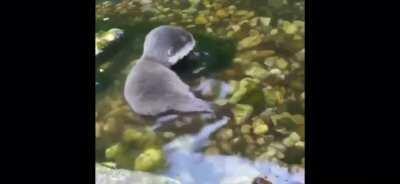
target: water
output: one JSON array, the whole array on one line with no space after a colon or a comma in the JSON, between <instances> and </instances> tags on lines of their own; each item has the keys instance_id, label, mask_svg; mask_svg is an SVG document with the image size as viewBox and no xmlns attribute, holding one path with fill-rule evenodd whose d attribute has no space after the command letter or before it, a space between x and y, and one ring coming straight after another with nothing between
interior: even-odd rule
<instances>
[{"instance_id":1,"label":"water","mask_svg":"<svg viewBox=\"0 0 400 184\"><path fill-rule=\"evenodd\" d=\"M123 29L124 35L112 44L103 49L103 53L96 58L96 162L113 162L120 168L133 170L138 169L136 161L140 154L151 148L163 151L163 146L183 135L198 133L203 127L217 121L218 117L208 117L204 115L198 115L183 117L156 131L149 129L155 123L139 116L130 110L122 95L122 91L126 76L142 53L144 37L152 28L165 24L181 26L193 33L197 43L194 51L202 55L195 60L186 57L171 68L195 91L197 97L216 103L217 116L230 116L230 121L210 136L207 146L196 152L205 158L212 157L214 163L223 162L229 155L239 159L238 164L259 161L275 163L283 168L304 168L304 15L304 0L268 0L263 1L247 0L228 1L223 0L116 0L114 1L96 1L96 33L104 32L114 28ZM172 161L166 158L149 170L151 172L167 172L169 167L179 171L179 167L171 165ZM119 144L114 150L109 148Z\"/></svg>"}]
</instances>

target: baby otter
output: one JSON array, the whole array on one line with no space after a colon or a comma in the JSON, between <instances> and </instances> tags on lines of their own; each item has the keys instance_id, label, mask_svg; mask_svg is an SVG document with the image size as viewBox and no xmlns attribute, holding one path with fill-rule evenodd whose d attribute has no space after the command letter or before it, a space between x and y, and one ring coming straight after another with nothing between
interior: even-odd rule
<instances>
[{"instance_id":1,"label":"baby otter","mask_svg":"<svg viewBox=\"0 0 400 184\"><path fill-rule=\"evenodd\" d=\"M141 115L152 116L162 114L169 111L186 112L212 112L210 104L194 96L188 85L183 82L170 68L173 65L180 59L187 55L195 47L195 41L192 34L179 27L163 25L153 29L145 38L143 54L139 60L130 72L126 80L124 90L124 97L131 108L137 113Z\"/></svg>"}]
</instances>

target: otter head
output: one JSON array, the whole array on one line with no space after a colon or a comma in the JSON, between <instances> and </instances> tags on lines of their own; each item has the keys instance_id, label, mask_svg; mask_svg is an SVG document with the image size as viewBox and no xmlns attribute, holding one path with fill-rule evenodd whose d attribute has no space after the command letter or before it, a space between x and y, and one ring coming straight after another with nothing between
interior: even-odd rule
<instances>
[{"instance_id":1,"label":"otter head","mask_svg":"<svg viewBox=\"0 0 400 184\"><path fill-rule=\"evenodd\" d=\"M193 49L195 45L195 41L191 33L179 27L173 26L168 26L164 25L153 29L147 34L145 39L143 53L142 57L151 59L169 67L175 64L180 59L187 55Z\"/></svg>"}]
</instances>

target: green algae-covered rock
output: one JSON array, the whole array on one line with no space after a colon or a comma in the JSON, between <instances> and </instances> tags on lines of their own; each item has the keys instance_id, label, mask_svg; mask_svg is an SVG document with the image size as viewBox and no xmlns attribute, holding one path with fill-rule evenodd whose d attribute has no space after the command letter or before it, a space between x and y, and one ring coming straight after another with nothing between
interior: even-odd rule
<instances>
[{"instance_id":1,"label":"green algae-covered rock","mask_svg":"<svg viewBox=\"0 0 400 184\"><path fill-rule=\"evenodd\" d=\"M119 40L123 35L123 30L117 28L113 28L105 32L100 32L96 34L95 48L96 50L95 54L97 55L103 52L104 48L105 49L111 44Z\"/></svg>"},{"instance_id":2,"label":"green algae-covered rock","mask_svg":"<svg viewBox=\"0 0 400 184\"><path fill-rule=\"evenodd\" d=\"M305 49L303 49L299 51L295 54L294 58L299 62L304 62L305 58Z\"/></svg>"},{"instance_id":3,"label":"green algae-covered rock","mask_svg":"<svg viewBox=\"0 0 400 184\"><path fill-rule=\"evenodd\" d=\"M252 129L251 125L245 124L241 126L241 130L240 128L242 134L249 134L251 131L251 127Z\"/></svg>"},{"instance_id":4,"label":"green algae-covered rock","mask_svg":"<svg viewBox=\"0 0 400 184\"><path fill-rule=\"evenodd\" d=\"M223 9L220 9L216 11L216 16L220 18L224 18L228 16L229 16L229 14L227 10Z\"/></svg>"},{"instance_id":5,"label":"green algae-covered rock","mask_svg":"<svg viewBox=\"0 0 400 184\"><path fill-rule=\"evenodd\" d=\"M239 40L238 46L238 50L241 50L251 48L256 46L260 44L263 40L263 35L261 34L254 34L245 38L240 41Z\"/></svg>"},{"instance_id":6,"label":"green algae-covered rock","mask_svg":"<svg viewBox=\"0 0 400 184\"><path fill-rule=\"evenodd\" d=\"M251 67L250 65L250 69L249 67L245 72L246 75L260 80L263 80L267 78L269 74L270 73L259 64L255 63L253 63Z\"/></svg>"},{"instance_id":7,"label":"green algae-covered rock","mask_svg":"<svg viewBox=\"0 0 400 184\"><path fill-rule=\"evenodd\" d=\"M119 143L115 144L111 146L105 150L105 155L107 159L114 159L118 157L120 155L126 152L126 147Z\"/></svg>"},{"instance_id":8,"label":"green algae-covered rock","mask_svg":"<svg viewBox=\"0 0 400 184\"><path fill-rule=\"evenodd\" d=\"M139 142L143 141L143 139L144 133L141 132L135 129L132 128L125 130L123 134L123 140L128 143L141 143Z\"/></svg>"},{"instance_id":9,"label":"green algae-covered rock","mask_svg":"<svg viewBox=\"0 0 400 184\"><path fill-rule=\"evenodd\" d=\"M284 22L282 28L286 34L294 34L298 31L298 27L294 24L288 22Z\"/></svg>"},{"instance_id":10,"label":"green algae-covered rock","mask_svg":"<svg viewBox=\"0 0 400 184\"><path fill-rule=\"evenodd\" d=\"M289 3L288 2L287 0L269 0L268 3L269 5L275 8L280 8L285 5Z\"/></svg>"},{"instance_id":11,"label":"green algae-covered rock","mask_svg":"<svg viewBox=\"0 0 400 184\"><path fill-rule=\"evenodd\" d=\"M137 148L143 148L155 146L159 145L161 140L160 139L156 134L154 131L149 128L145 128L145 129L140 131L132 128L128 128L130 129L125 130L122 136L122 140L126 143L131 145Z\"/></svg>"},{"instance_id":12,"label":"green algae-covered rock","mask_svg":"<svg viewBox=\"0 0 400 184\"><path fill-rule=\"evenodd\" d=\"M221 140L226 141L232 138L233 136L233 130L228 128L224 128L222 129L216 134L217 138Z\"/></svg>"},{"instance_id":13,"label":"green algae-covered rock","mask_svg":"<svg viewBox=\"0 0 400 184\"><path fill-rule=\"evenodd\" d=\"M253 111L254 110L252 106L243 104L236 104L232 110L234 115L234 117L236 124L241 124L248 119L252 115Z\"/></svg>"},{"instance_id":14,"label":"green algae-covered rock","mask_svg":"<svg viewBox=\"0 0 400 184\"><path fill-rule=\"evenodd\" d=\"M284 99L284 95L282 91L278 89L268 89L264 88L263 90L266 104L268 107L274 107L283 103Z\"/></svg>"},{"instance_id":15,"label":"green algae-covered rock","mask_svg":"<svg viewBox=\"0 0 400 184\"><path fill-rule=\"evenodd\" d=\"M265 27L270 25L271 19L270 17L259 17L259 19L262 25L265 26Z\"/></svg>"},{"instance_id":16,"label":"green algae-covered rock","mask_svg":"<svg viewBox=\"0 0 400 184\"><path fill-rule=\"evenodd\" d=\"M209 23L208 22L207 18L205 16L201 15L200 15L196 17L195 20L195 24L202 25Z\"/></svg>"},{"instance_id":17,"label":"green algae-covered rock","mask_svg":"<svg viewBox=\"0 0 400 184\"><path fill-rule=\"evenodd\" d=\"M160 149L153 148L149 148L139 155L136 159L134 165L135 170L146 171L153 171L164 166L165 162L165 157L163 151Z\"/></svg>"},{"instance_id":18,"label":"green algae-covered rock","mask_svg":"<svg viewBox=\"0 0 400 184\"><path fill-rule=\"evenodd\" d=\"M291 131L295 130L301 126L300 122L296 122L296 120L291 114L287 112L282 112L284 113L273 115L272 114L271 119L276 129L276 131L287 134L290 129Z\"/></svg>"},{"instance_id":19,"label":"green algae-covered rock","mask_svg":"<svg viewBox=\"0 0 400 184\"><path fill-rule=\"evenodd\" d=\"M210 146L212 147L208 147L205 151L205 154L208 155L216 155L220 154L220 152L219 148L215 146Z\"/></svg>"},{"instance_id":20,"label":"green algae-covered rock","mask_svg":"<svg viewBox=\"0 0 400 184\"><path fill-rule=\"evenodd\" d=\"M229 102L233 104L237 103L245 96L250 92L255 89L257 88L260 83L260 80L247 77L240 81L238 85L234 90L233 94L229 100Z\"/></svg>"},{"instance_id":21,"label":"green algae-covered rock","mask_svg":"<svg viewBox=\"0 0 400 184\"><path fill-rule=\"evenodd\" d=\"M265 58L273 56L275 53L275 51L273 50L248 50L250 51L245 51L240 54L239 57L243 59L243 60L254 61L265 59Z\"/></svg>"},{"instance_id":22,"label":"green algae-covered rock","mask_svg":"<svg viewBox=\"0 0 400 184\"><path fill-rule=\"evenodd\" d=\"M268 126L262 119L258 118L255 120L254 121L252 125L253 125L253 133L256 135L262 135L267 133L269 128L268 127Z\"/></svg>"},{"instance_id":23,"label":"green algae-covered rock","mask_svg":"<svg viewBox=\"0 0 400 184\"><path fill-rule=\"evenodd\" d=\"M283 139L282 143L287 147L291 147L293 146L298 142L299 142L301 138L300 137L296 132L292 132L289 136L284 139Z\"/></svg>"},{"instance_id":24,"label":"green algae-covered rock","mask_svg":"<svg viewBox=\"0 0 400 184\"><path fill-rule=\"evenodd\" d=\"M276 66L280 69L286 69L288 65L288 63L285 59L281 58L278 58L280 59L276 60Z\"/></svg>"}]
</instances>

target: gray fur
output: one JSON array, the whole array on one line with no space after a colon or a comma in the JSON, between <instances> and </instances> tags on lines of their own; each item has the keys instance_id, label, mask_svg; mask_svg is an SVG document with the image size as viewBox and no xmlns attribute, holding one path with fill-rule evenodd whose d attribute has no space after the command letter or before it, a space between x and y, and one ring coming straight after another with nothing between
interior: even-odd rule
<instances>
[{"instance_id":1,"label":"gray fur","mask_svg":"<svg viewBox=\"0 0 400 184\"><path fill-rule=\"evenodd\" d=\"M125 98L132 109L139 114L154 116L170 110L182 112L212 112L210 105L204 101L195 97L190 90L189 86L182 81L169 67L177 62L181 58L189 53L193 49L195 42L192 35L188 32L180 28L171 26L161 26L152 30L146 37L144 45L144 53L140 59L130 72L125 83L124 94Z\"/></svg>"}]
</instances>

